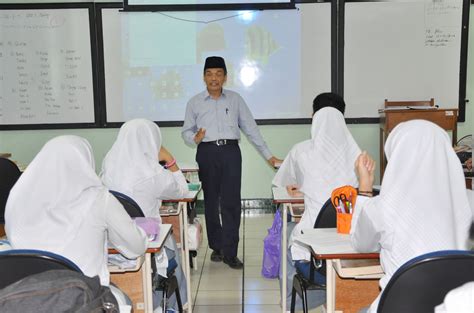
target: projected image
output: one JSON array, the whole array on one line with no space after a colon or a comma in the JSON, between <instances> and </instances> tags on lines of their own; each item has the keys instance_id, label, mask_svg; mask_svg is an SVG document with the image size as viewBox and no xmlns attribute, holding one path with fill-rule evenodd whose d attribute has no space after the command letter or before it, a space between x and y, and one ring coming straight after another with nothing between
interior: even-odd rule
<instances>
[{"instance_id":1,"label":"projected image","mask_svg":"<svg viewBox=\"0 0 474 313\"><path fill-rule=\"evenodd\" d=\"M255 119L279 119L310 118L312 100L318 93L330 90L330 8L330 3L305 6L299 10L200 12L147 13L143 12L123 13L116 9L102 9L105 74L105 94L107 122L120 122L141 116L157 121L180 121L184 119L186 105L189 99L206 88L203 79L204 60L209 56L217 55L225 58L228 72L225 88L238 92L245 99Z\"/></svg>"},{"instance_id":2,"label":"projected image","mask_svg":"<svg viewBox=\"0 0 474 313\"><path fill-rule=\"evenodd\" d=\"M300 103L300 63L288 61L300 59L300 50L293 47L300 47L299 17L297 12L274 12L270 14L259 12L198 12L166 14L133 14L122 20L122 46L124 117L128 119L141 116L145 116L158 120L182 120L187 102L192 96L204 90L203 67L206 56L219 55L225 58L228 70L228 79L225 87L238 92L243 96L256 118L263 118L268 108L263 106L267 103L271 103L273 109L283 114L290 114L287 103Z\"/></svg>"}]
</instances>

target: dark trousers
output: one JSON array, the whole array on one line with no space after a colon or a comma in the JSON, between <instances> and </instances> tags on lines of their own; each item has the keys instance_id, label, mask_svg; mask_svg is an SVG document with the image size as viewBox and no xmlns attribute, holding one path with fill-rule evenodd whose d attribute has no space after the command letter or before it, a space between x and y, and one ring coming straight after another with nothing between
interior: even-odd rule
<instances>
[{"instance_id":1,"label":"dark trousers","mask_svg":"<svg viewBox=\"0 0 474 313\"><path fill-rule=\"evenodd\" d=\"M214 250L222 250L225 257L233 257L237 256L238 245L239 241L239 231L241 216L241 172L242 162L240 149L238 144L234 144L218 146L210 144L199 144L197 151L196 160L199 166L199 177L201 181L204 194L205 214L206 225L209 247ZM222 224L219 214L219 208L221 212Z\"/></svg>"}]
</instances>

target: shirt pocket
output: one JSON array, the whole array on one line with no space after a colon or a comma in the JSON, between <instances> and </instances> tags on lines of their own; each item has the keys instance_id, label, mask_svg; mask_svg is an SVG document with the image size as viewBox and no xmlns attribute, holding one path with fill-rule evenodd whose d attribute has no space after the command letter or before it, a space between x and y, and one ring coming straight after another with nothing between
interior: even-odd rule
<instances>
[{"instance_id":1,"label":"shirt pocket","mask_svg":"<svg viewBox=\"0 0 474 313\"><path fill-rule=\"evenodd\" d=\"M236 112L234 112L230 109L225 109L224 114L224 124L229 127L236 128L238 127L238 116Z\"/></svg>"}]
</instances>

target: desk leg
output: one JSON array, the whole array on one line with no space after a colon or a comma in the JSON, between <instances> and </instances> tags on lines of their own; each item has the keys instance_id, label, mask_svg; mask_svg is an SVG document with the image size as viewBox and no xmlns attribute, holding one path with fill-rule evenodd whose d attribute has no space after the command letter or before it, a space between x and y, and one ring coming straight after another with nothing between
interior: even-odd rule
<instances>
[{"instance_id":1,"label":"desk leg","mask_svg":"<svg viewBox=\"0 0 474 313\"><path fill-rule=\"evenodd\" d=\"M187 202L180 202L181 210L183 218L183 225L182 230L183 230L181 238L181 243L184 247L184 260L183 265L186 278L187 289L188 303L188 308L187 312L192 313L193 302L191 290L191 279L189 254L188 235L188 226L187 219L188 221L187 212Z\"/></svg>"},{"instance_id":2,"label":"desk leg","mask_svg":"<svg viewBox=\"0 0 474 313\"><path fill-rule=\"evenodd\" d=\"M152 285L151 258L151 254L146 252L145 257L145 264L141 267L145 269L142 272L142 277L145 307L145 312L153 312L153 302Z\"/></svg>"},{"instance_id":3,"label":"desk leg","mask_svg":"<svg viewBox=\"0 0 474 313\"><path fill-rule=\"evenodd\" d=\"M290 204L283 204L281 212L282 216L282 236L281 243L282 257L281 261L282 273L282 282L281 299L282 313L286 313L287 303L286 305L287 296L286 292L287 288L287 214Z\"/></svg>"},{"instance_id":4,"label":"desk leg","mask_svg":"<svg viewBox=\"0 0 474 313\"><path fill-rule=\"evenodd\" d=\"M326 287L326 293L327 297L326 301L327 313L334 313L335 311L335 278L336 272L334 266L334 260L328 259L326 261L326 280L327 278Z\"/></svg>"}]
</instances>

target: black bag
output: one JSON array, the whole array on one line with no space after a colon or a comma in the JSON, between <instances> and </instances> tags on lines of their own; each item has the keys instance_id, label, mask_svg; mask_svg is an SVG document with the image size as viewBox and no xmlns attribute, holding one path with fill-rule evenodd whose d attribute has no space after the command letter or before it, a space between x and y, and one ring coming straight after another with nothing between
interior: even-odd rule
<instances>
[{"instance_id":1,"label":"black bag","mask_svg":"<svg viewBox=\"0 0 474 313\"><path fill-rule=\"evenodd\" d=\"M14 312L24 313L31 312L79 312L83 313L96 312L119 312L119 307L117 301L109 288L100 285L100 281L98 276L91 278L77 272L69 270L52 270L32 275L18 281L0 290L0 311L5 313Z\"/></svg>"}]
</instances>

